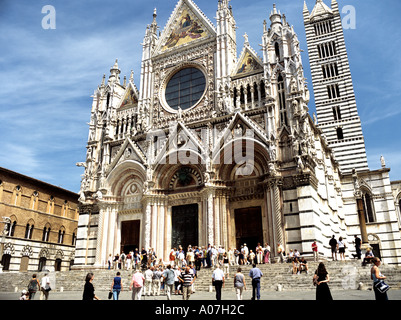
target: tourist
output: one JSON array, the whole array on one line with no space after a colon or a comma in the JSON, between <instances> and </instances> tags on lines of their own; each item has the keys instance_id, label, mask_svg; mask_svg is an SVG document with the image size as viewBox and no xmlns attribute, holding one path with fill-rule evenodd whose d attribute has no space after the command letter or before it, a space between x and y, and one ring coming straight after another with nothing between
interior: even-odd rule
<instances>
[{"instance_id":1,"label":"tourist","mask_svg":"<svg viewBox=\"0 0 401 320\"><path fill-rule=\"evenodd\" d=\"M229 265L233 266L235 265L235 261L234 250L230 248L229 247L227 253L228 257Z\"/></svg>"},{"instance_id":2,"label":"tourist","mask_svg":"<svg viewBox=\"0 0 401 320\"><path fill-rule=\"evenodd\" d=\"M318 261L318 247L316 242L315 240L312 244L312 250L315 263L316 262Z\"/></svg>"},{"instance_id":3,"label":"tourist","mask_svg":"<svg viewBox=\"0 0 401 320\"><path fill-rule=\"evenodd\" d=\"M380 264L381 266L381 262L378 257L374 257L372 260L373 264L374 264L371 269L371 278L373 281L373 287L375 295L375 299L380 301L384 300L388 300L387 292L389 288L388 284L383 283L387 276L382 275L379 269Z\"/></svg>"},{"instance_id":4,"label":"tourist","mask_svg":"<svg viewBox=\"0 0 401 320\"><path fill-rule=\"evenodd\" d=\"M212 246L211 252L212 252L211 260L212 262L212 267L213 267L217 264L218 252L216 248L214 247L216 246Z\"/></svg>"},{"instance_id":5,"label":"tourist","mask_svg":"<svg viewBox=\"0 0 401 320\"><path fill-rule=\"evenodd\" d=\"M290 249L290 251L287 258L287 263L289 263L293 262L294 258L294 254L293 249Z\"/></svg>"},{"instance_id":6,"label":"tourist","mask_svg":"<svg viewBox=\"0 0 401 320\"><path fill-rule=\"evenodd\" d=\"M194 264L195 258L193 250L191 247L190 245L186 256L188 266L189 265L190 265Z\"/></svg>"},{"instance_id":7,"label":"tourist","mask_svg":"<svg viewBox=\"0 0 401 320\"><path fill-rule=\"evenodd\" d=\"M178 258L178 262L179 260L178 264L180 268L181 266L181 268L185 266L186 266L185 255L184 256L184 251L182 249L179 251Z\"/></svg>"},{"instance_id":8,"label":"tourist","mask_svg":"<svg viewBox=\"0 0 401 320\"><path fill-rule=\"evenodd\" d=\"M280 243L278 243L277 250L278 256L279 254L280 262L283 263L284 263L284 249Z\"/></svg>"},{"instance_id":9,"label":"tourist","mask_svg":"<svg viewBox=\"0 0 401 320\"><path fill-rule=\"evenodd\" d=\"M183 272L182 271L180 275L178 278L182 285L182 290L183 300L189 300L189 298L191 294L191 287L194 281L193 276L193 275L190 271L190 269L188 265Z\"/></svg>"},{"instance_id":10,"label":"tourist","mask_svg":"<svg viewBox=\"0 0 401 320\"><path fill-rule=\"evenodd\" d=\"M263 259L263 263L267 264L270 263L270 255L271 247L267 244L269 243L265 243L265 245L263 249L263 255L264 253Z\"/></svg>"},{"instance_id":11,"label":"tourist","mask_svg":"<svg viewBox=\"0 0 401 320\"><path fill-rule=\"evenodd\" d=\"M137 269L133 275L132 280L130 286L130 290L132 290L132 300L141 300L142 291L145 279L143 275L139 269Z\"/></svg>"},{"instance_id":12,"label":"tourist","mask_svg":"<svg viewBox=\"0 0 401 320\"><path fill-rule=\"evenodd\" d=\"M207 263L207 250L203 245L201 250L202 254L201 258L202 266L202 267L206 268L208 266Z\"/></svg>"},{"instance_id":13,"label":"tourist","mask_svg":"<svg viewBox=\"0 0 401 320\"><path fill-rule=\"evenodd\" d=\"M259 268L257 268L255 264L253 264L253 268L250 270L249 275L251 277L252 281L252 300L255 300L255 291L257 300L260 300L260 279L263 275L263 274Z\"/></svg>"},{"instance_id":14,"label":"tourist","mask_svg":"<svg viewBox=\"0 0 401 320\"><path fill-rule=\"evenodd\" d=\"M143 266L141 266L144 270L147 266L148 262L148 256L147 252L143 246L141 253L141 265Z\"/></svg>"},{"instance_id":15,"label":"tourist","mask_svg":"<svg viewBox=\"0 0 401 320\"><path fill-rule=\"evenodd\" d=\"M367 248L366 251L365 256L362 263L362 266L366 266L366 264L371 263L374 257L373 253L371 249L372 248Z\"/></svg>"},{"instance_id":16,"label":"tourist","mask_svg":"<svg viewBox=\"0 0 401 320\"><path fill-rule=\"evenodd\" d=\"M119 269L121 269L121 270L125 268L126 266L126 255L123 251L120 256L120 265Z\"/></svg>"},{"instance_id":17,"label":"tourist","mask_svg":"<svg viewBox=\"0 0 401 320\"><path fill-rule=\"evenodd\" d=\"M245 251L243 245L241 245L239 256L239 263L240 265L244 265L245 263Z\"/></svg>"},{"instance_id":18,"label":"tourist","mask_svg":"<svg viewBox=\"0 0 401 320\"><path fill-rule=\"evenodd\" d=\"M355 246L356 254L357 255L353 254L353 257L358 259L359 261L361 258L361 239L356 235L354 235L354 240Z\"/></svg>"},{"instance_id":19,"label":"tourist","mask_svg":"<svg viewBox=\"0 0 401 320\"><path fill-rule=\"evenodd\" d=\"M255 259L256 255L255 254L253 251L254 250L250 250L248 257L248 259L249 263L253 265L255 262L256 264Z\"/></svg>"},{"instance_id":20,"label":"tourist","mask_svg":"<svg viewBox=\"0 0 401 320\"><path fill-rule=\"evenodd\" d=\"M197 278L197 273L194 266L193 265L189 265L190 270L190 274L191 273L193 277L193 281L191 287L191 294L194 293L195 293L195 281Z\"/></svg>"},{"instance_id":21,"label":"tourist","mask_svg":"<svg viewBox=\"0 0 401 320\"><path fill-rule=\"evenodd\" d=\"M45 273L41 280L41 291L40 300L48 300L50 289L51 291L50 283L50 279L47 273Z\"/></svg>"},{"instance_id":22,"label":"tourist","mask_svg":"<svg viewBox=\"0 0 401 320\"><path fill-rule=\"evenodd\" d=\"M174 269L174 273L175 275L174 279L175 287L175 295L180 294L181 294L181 285L179 279L180 274L181 276L181 271L179 267L176 265Z\"/></svg>"},{"instance_id":23,"label":"tourist","mask_svg":"<svg viewBox=\"0 0 401 320\"><path fill-rule=\"evenodd\" d=\"M169 257L169 261L171 266L174 266L175 258L175 250L173 249L171 249Z\"/></svg>"},{"instance_id":24,"label":"tourist","mask_svg":"<svg viewBox=\"0 0 401 320\"><path fill-rule=\"evenodd\" d=\"M131 251L127 254L126 259L126 270L131 270L132 266L132 251Z\"/></svg>"},{"instance_id":25,"label":"tourist","mask_svg":"<svg viewBox=\"0 0 401 320\"><path fill-rule=\"evenodd\" d=\"M333 235L329 242L329 244L331 248L332 257L333 261L337 260L337 240L335 239L335 235Z\"/></svg>"},{"instance_id":26,"label":"tourist","mask_svg":"<svg viewBox=\"0 0 401 320\"><path fill-rule=\"evenodd\" d=\"M221 292L223 286L224 288L225 276L224 278L224 273L220 268L219 264L217 264L215 269L212 275L212 283L215 288L216 294L216 300L221 300Z\"/></svg>"},{"instance_id":27,"label":"tourist","mask_svg":"<svg viewBox=\"0 0 401 320\"><path fill-rule=\"evenodd\" d=\"M226 252L223 255L223 269L226 279L229 279L229 266L230 266L229 262L229 258Z\"/></svg>"},{"instance_id":28,"label":"tourist","mask_svg":"<svg viewBox=\"0 0 401 320\"><path fill-rule=\"evenodd\" d=\"M241 268L239 268L238 267L237 272L234 277L234 287L236 292L237 300L242 300L243 289L244 290L246 290L246 286L245 279L244 275L241 272Z\"/></svg>"},{"instance_id":29,"label":"tourist","mask_svg":"<svg viewBox=\"0 0 401 320\"><path fill-rule=\"evenodd\" d=\"M119 300L119 297L120 293L123 289L122 281L120 272L117 272L116 277L113 279L111 287L111 291L113 295L113 300Z\"/></svg>"},{"instance_id":30,"label":"tourist","mask_svg":"<svg viewBox=\"0 0 401 320\"><path fill-rule=\"evenodd\" d=\"M116 270L118 269L119 265L119 255L118 253L114 256L113 263L113 269Z\"/></svg>"},{"instance_id":31,"label":"tourist","mask_svg":"<svg viewBox=\"0 0 401 320\"><path fill-rule=\"evenodd\" d=\"M263 249L259 242L258 244L255 251L256 252L256 256L257 264L262 264L263 256Z\"/></svg>"},{"instance_id":32,"label":"tourist","mask_svg":"<svg viewBox=\"0 0 401 320\"><path fill-rule=\"evenodd\" d=\"M316 287L316 300L323 301L333 300L331 294L328 284L329 280L330 281L328 273L325 267L324 263L320 262L313 278L313 282Z\"/></svg>"},{"instance_id":33,"label":"tourist","mask_svg":"<svg viewBox=\"0 0 401 320\"><path fill-rule=\"evenodd\" d=\"M95 299L97 300L101 300L95 295L95 292L94 287L92 283L94 278L94 274L90 272L86 275L84 288L83 295L83 300L87 301L91 301Z\"/></svg>"},{"instance_id":34,"label":"tourist","mask_svg":"<svg viewBox=\"0 0 401 320\"><path fill-rule=\"evenodd\" d=\"M220 246L219 245L218 254L218 262L221 267L223 264L223 260L225 251L224 247Z\"/></svg>"},{"instance_id":35,"label":"tourist","mask_svg":"<svg viewBox=\"0 0 401 320\"><path fill-rule=\"evenodd\" d=\"M249 254L249 250L246 243L244 243L244 262L247 264L249 264L248 256Z\"/></svg>"},{"instance_id":36,"label":"tourist","mask_svg":"<svg viewBox=\"0 0 401 320\"><path fill-rule=\"evenodd\" d=\"M308 274L309 273L308 270L308 266L307 262L304 257L300 257L302 258L299 261L299 269L298 274L299 274L303 271L304 271Z\"/></svg>"},{"instance_id":37,"label":"tourist","mask_svg":"<svg viewBox=\"0 0 401 320\"><path fill-rule=\"evenodd\" d=\"M153 272L152 280L153 296L160 295L162 273L157 266L155 266Z\"/></svg>"},{"instance_id":38,"label":"tourist","mask_svg":"<svg viewBox=\"0 0 401 320\"><path fill-rule=\"evenodd\" d=\"M340 256L340 260L345 260L345 249L346 247L342 237L339 237L339 239L337 243L338 247L338 251Z\"/></svg>"},{"instance_id":39,"label":"tourist","mask_svg":"<svg viewBox=\"0 0 401 320\"><path fill-rule=\"evenodd\" d=\"M299 270L299 263L298 258L294 257L293 261L292 262L293 266L292 267L292 274L297 274Z\"/></svg>"},{"instance_id":40,"label":"tourist","mask_svg":"<svg viewBox=\"0 0 401 320\"><path fill-rule=\"evenodd\" d=\"M152 265L151 267L148 267L144 274L145 282L144 288L144 292L143 293L145 297L148 292L148 296L150 296L151 295L153 278L153 273L154 269Z\"/></svg>"},{"instance_id":41,"label":"tourist","mask_svg":"<svg viewBox=\"0 0 401 320\"><path fill-rule=\"evenodd\" d=\"M29 293L28 291L24 289L24 290L21 291L21 295L19 299L20 300L29 300Z\"/></svg>"},{"instance_id":42,"label":"tourist","mask_svg":"<svg viewBox=\"0 0 401 320\"><path fill-rule=\"evenodd\" d=\"M175 274L174 270L171 269L171 265L168 265L166 270L164 271L162 275L164 280L165 290L167 296L167 300L171 300L171 293L173 290L173 286L175 283Z\"/></svg>"},{"instance_id":43,"label":"tourist","mask_svg":"<svg viewBox=\"0 0 401 320\"><path fill-rule=\"evenodd\" d=\"M203 255L203 250L197 250L195 253L195 267L196 271L197 271L201 270Z\"/></svg>"},{"instance_id":44,"label":"tourist","mask_svg":"<svg viewBox=\"0 0 401 320\"><path fill-rule=\"evenodd\" d=\"M235 265L239 265L239 261L240 251L236 248L234 249Z\"/></svg>"},{"instance_id":45,"label":"tourist","mask_svg":"<svg viewBox=\"0 0 401 320\"><path fill-rule=\"evenodd\" d=\"M134 260L135 268L133 269L138 270L140 269L141 260L141 256L139 252L138 248L136 248L134 254Z\"/></svg>"},{"instance_id":46,"label":"tourist","mask_svg":"<svg viewBox=\"0 0 401 320\"><path fill-rule=\"evenodd\" d=\"M108 270L110 270L113 262L113 259L111 254L109 254L108 263Z\"/></svg>"},{"instance_id":47,"label":"tourist","mask_svg":"<svg viewBox=\"0 0 401 320\"><path fill-rule=\"evenodd\" d=\"M29 300L33 300L37 291L40 290L40 284L37 278L36 279L36 274L33 274L31 279L28 285L29 299Z\"/></svg>"},{"instance_id":48,"label":"tourist","mask_svg":"<svg viewBox=\"0 0 401 320\"><path fill-rule=\"evenodd\" d=\"M210 244L209 243L207 250L206 256L206 260L207 268L210 268L212 265L212 248Z\"/></svg>"}]
</instances>

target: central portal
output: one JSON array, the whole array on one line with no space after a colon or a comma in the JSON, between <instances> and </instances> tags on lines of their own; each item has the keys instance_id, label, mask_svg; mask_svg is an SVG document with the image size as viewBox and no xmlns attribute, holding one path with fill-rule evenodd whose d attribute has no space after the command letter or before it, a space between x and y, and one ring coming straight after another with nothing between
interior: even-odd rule
<instances>
[{"instance_id":1,"label":"central portal","mask_svg":"<svg viewBox=\"0 0 401 320\"><path fill-rule=\"evenodd\" d=\"M135 250L136 248L140 249L139 245L140 235L140 220L134 220L132 221L122 221L121 226L121 252L128 253Z\"/></svg>"},{"instance_id":2,"label":"central portal","mask_svg":"<svg viewBox=\"0 0 401 320\"><path fill-rule=\"evenodd\" d=\"M263 247L263 232L261 212L261 207L251 207L249 208L235 209L236 242L237 248L238 250L242 244L246 243L248 248L254 252L258 243L260 243Z\"/></svg>"},{"instance_id":3,"label":"central portal","mask_svg":"<svg viewBox=\"0 0 401 320\"><path fill-rule=\"evenodd\" d=\"M196 246L198 245L198 204L192 204L190 205L176 206L172 207L172 248L178 248L179 244L186 252L189 245Z\"/></svg>"}]
</instances>

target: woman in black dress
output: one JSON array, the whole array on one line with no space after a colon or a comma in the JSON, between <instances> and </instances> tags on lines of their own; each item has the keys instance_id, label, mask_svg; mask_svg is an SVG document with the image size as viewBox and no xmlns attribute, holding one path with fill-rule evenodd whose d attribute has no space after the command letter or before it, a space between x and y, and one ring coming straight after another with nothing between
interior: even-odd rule
<instances>
[{"instance_id":1,"label":"woman in black dress","mask_svg":"<svg viewBox=\"0 0 401 320\"><path fill-rule=\"evenodd\" d=\"M332 297L328 284L329 280L330 282L329 276L324 264L320 263L317 270L316 271L313 280L314 285L316 285L316 300L333 300Z\"/></svg>"},{"instance_id":2,"label":"woman in black dress","mask_svg":"<svg viewBox=\"0 0 401 320\"><path fill-rule=\"evenodd\" d=\"M94 300L92 299L100 300L95 294L94 287L92 283L94 277L93 273L88 273L85 280L85 283L83 295L83 300Z\"/></svg>"}]
</instances>

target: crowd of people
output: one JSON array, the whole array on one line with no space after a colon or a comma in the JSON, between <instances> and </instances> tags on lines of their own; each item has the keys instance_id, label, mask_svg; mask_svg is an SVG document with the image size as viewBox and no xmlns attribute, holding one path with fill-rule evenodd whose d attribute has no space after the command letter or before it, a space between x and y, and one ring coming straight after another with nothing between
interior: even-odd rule
<instances>
[{"instance_id":1,"label":"crowd of people","mask_svg":"<svg viewBox=\"0 0 401 320\"><path fill-rule=\"evenodd\" d=\"M212 268L218 265L223 268L224 272L228 274L229 266L250 265L254 263L258 264L267 263L271 263L270 257L271 249L267 242L263 247L259 242L254 250L249 248L245 242L239 249L235 248L231 248L225 249L224 246L216 246L212 245L204 246L195 246L189 245L185 250L181 245L177 248L172 248L169 255L169 263L172 267L177 266L181 268L189 265L193 265L197 271L202 268ZM109 255L108 264L108 269L124 269L129 270L144 269L151 266L164 264L162 259L157 257L156 252L153 248L148 249L142 248L142 250L135 249L135 251L131 251L127 254L118 252L115 256Z\"/></svg>"},{"instance_id":2,"label":"crowd of people","mask_svg":"<svg viewBox=\"0 0 401 320\"><path fill-rule=\"evenodd\" d=\"M134 270L129 288L132 293L132 300L141 300L141 296L158 296L164 293L170 301L172 294L181 295L184 300L188 300L191 294L195 293L195 284L198 271L202 268L213 268L212 283L215 288L217 300L221 300L221 289L230 277L229 266L237 266L237 271L232 279L238 300L242 300L242 294L246 287L245 277L240 266L245 265L253 265L249 275L252 285L252 299L260 299L260 279L263 275L256 264L271 264L271 248L266 242L263 247L259 242L254 250L248 248L245 242L240 248L230 248L226 249L222 246L209 245L206 247L189 245L185 250L181 247L171 249L167 265L157 257L155 250L142 248L141 252L137 249L128 253L116 254L113 258L110 254L108 262L108 269L121 270ZM300 254L298 250L291 248L287 255L282 245L278 243L277 250L278 258L275 262L292 263L292 274L299 274L303 271L309 274L308 262ZM369 247L361 264L365 265L372 262L371 277L373 281L376 299L387 299L387 294L380 291L382 289L385 277L379 272L380 259L373 256L373 253ZM41 299L48 299L50 289L50 280L47 274L39 281L34 273L27 290L23 290L20 300L33 300L37 291L41 291ZM330 278L323 262L320 263L313 277L313 283L316 287L316 299L332 299L328 285ZM109 299L118 300L123 287L121 274L118 270L111 284ZM333 261L337 260L337 250L342 261L346 246L341 237L337 241L333 235L329 244L331 248ZM92 283L94 277L93 273L88 273L85 282L83 300L100 299L95 295ZM361 259L361 240L355 235L356 258ZM316 241L311 245L314 261L319 261L318 248Z\"/></svg>"}]
</instances>

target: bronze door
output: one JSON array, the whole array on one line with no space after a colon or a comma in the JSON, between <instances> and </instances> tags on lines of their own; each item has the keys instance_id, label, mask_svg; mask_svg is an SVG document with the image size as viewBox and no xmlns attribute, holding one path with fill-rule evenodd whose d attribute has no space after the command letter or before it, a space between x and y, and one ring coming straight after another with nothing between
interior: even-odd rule
<instances>
[{"instance_id":1,"label":"bronze door","mask_svg":"<svg viewBox=\"0 0 401 320\"><path fill-rule=\"evenodd\" d=\"M123 221L121 224L121 252L128 253L135 250L136 248L140 249L139 247L140 231L140 220L134 220L132 221Z\"/></svg>"},{"instance_id":2,"label":"bronze door","mask_svg":"<svg viewBox=\"0 0 401 320\"><path fill-rule=\"evenodd\" d=\"M255 253L255 249L258 243L263 244L263 233L261 211L261 207L252 207L250 208L243 208L235 210L236 241L237 249L240 249L241 245L246 244L249 250L253 250Z\"/></svg>"},{"instance_id":3,"label":"bronze door","mask_svg":"<svg viewBox=\"0 0 401 320\"><path fill-rule=\"evenodd\" d=\"M176 206L172 208L172 248L177 248L180 244L186 252L189 245L194 246L198 246L198 204L190 204L192 205Z\"/></svg>"}]
</instances>

